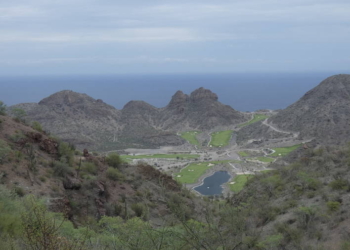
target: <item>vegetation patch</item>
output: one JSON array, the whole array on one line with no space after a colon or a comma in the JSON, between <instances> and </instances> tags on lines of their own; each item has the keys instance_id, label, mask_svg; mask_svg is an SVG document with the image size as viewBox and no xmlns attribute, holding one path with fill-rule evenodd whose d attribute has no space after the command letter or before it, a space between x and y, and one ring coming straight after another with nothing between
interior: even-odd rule
<instances>
[{"instance_id":1,"label":"vegetation patch","mask_svg":"<svg viewBox=\"0 0 350 250\"><path fill-rule=\"evenodd\" d=\"M183 184L189 184L196 183L201 176L209 169L215 165L214 163L206 162L201 162L199 163L194 163L190 164L186 167L181 170L180 173L176 174L175 177L176 180Z\"/></svg>"},{"instance_id":2,"label":"vegetation patch","mask_svg":"<svg viewBox=\"0 0 350 250\"><path fill-rule=\"evenodd\" d=\"M275 159L268 157L256 157L257 160L262 162L269 163L274 161Z\"/></svg>"},{"instance_id":3,"label":"vegetation patch","mask_svg":"<svg viewBox=\"0 0 350 250\"><path fill-rule=\"evenodd\" d=\"M230 190L234 192L238 192L242 190L250 177L252 177L252 175L247 174L245 175L237 175L233 180L234 184L229 184L230 186Z\"/></svg>"},{"instance_id":4,"label":"vegetation patch","mask_svg":"<svg viewBox=\"0 0 350 250\"><path fill-rule=\"evenodd\" d=\"M238 151L238 155L242 157L247 157L250 155L248 153L244 151L240 151L239 153Z\"/></svg>"},{"instance_id":5,"label":"vegetation patch","mask_svg":"<svg viewBox=\"0 0 350 250\"><path fill-rule=\"evenodd\" d=\"M288 147L274 148L272 149L276 152L268 156L272 156L276 157L281 156L285 156L287 155L301 146L301 144L299 144L292 146Z\"/></svg>"},{"instance_id":6,"label":"vegetation patch","mask_svg":"<svg viewBox=\"0 0 350 250\"><path fill-rule=\"evenodd\" d=\"M185 132L181 133L181 137L188 141L190 144L199 146L200 144L197 138L197 135L202 132L198 131L187 131L189 132Z\"/></svg>"},{"instance_id":7,"label":"vegetation patch","mask_svg":"<svg viewBox=\"0 0 350 250\"><path fill-rule=\"evenodd\" d=\"M233 131L231 130L228 130L224 131L220 131L212 133L211 136L210 146L217 147L221 147L226 146L228 145L232 135Z\"/></svg>"},{"instance_id":8,"label":"vegetation patch","mask_svg":"<svg viewBox=\"0 0 350 250\"><path fill-rule=\"evenodd\" d=\"M238 127L244 127L254 123L265 119L269 117L263 114L254 114L254 115L253 119L245 123L239 125Z\"/></svg>"}]
</instances>

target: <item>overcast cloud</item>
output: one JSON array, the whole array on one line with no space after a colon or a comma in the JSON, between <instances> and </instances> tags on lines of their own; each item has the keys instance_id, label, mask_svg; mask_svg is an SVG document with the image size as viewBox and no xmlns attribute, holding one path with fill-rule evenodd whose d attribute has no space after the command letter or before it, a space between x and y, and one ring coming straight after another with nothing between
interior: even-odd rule
<instances>
[{"instance_id":1,"label":"overcast cloud","mask_svg":"<svg viewBox=\"0 0 350 250\"><path fill-rule=\"evenodd\" d=\"M67 74L176 73L240 72L259 71L273 72L286 71L331 71L348 72L350 59L350 2L338 0L284 0L200 1L192 0L162 1L150 0L146 1L92 0L13 0L0 2L0 74Z\"/></svg>"}]
</instances>

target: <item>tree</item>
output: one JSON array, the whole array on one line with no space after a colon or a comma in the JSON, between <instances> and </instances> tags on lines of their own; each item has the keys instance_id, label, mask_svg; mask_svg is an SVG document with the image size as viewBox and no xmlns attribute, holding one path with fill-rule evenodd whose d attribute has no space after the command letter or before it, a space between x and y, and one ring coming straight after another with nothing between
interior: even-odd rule
<instances>
[{"instance_id":1,"label":"tree","mask_svg":"<svg viewBox=\"0 0 350 250\"><path fill-rule=\"evenodd\" d=\"M108 165L114 168L118 168L119 166L122 162L122 161L120 157L117 153L112 153L107 156L106 161Z\"/></svg>"},{"instance_id":2,"label":"tree","mask_svg":"<svg viewBox=\"0 0 350 250\"><path fill-rule=\"evenodd\" d=\"M0 103L0 115L6 115L6 106L1 100Z\"/></svg>"},{"instance_id":3,"label":"tree","mask_svg":"<svg viewBox=\"0 0 350 250\"><path fill-rule=\"evenodd\" d=\"M85 239L70 239L61 235L61 229L65 222L65 218L62 216L57 215L59 214L50 213L45 206L32 196L29 196L25 201L25 211L22 215L21 218L23 230L23 234L22 238L26 249L45 250L54 250L58 249L67 250L80 250L84 249Z\"/></svg>"}]
</instances>

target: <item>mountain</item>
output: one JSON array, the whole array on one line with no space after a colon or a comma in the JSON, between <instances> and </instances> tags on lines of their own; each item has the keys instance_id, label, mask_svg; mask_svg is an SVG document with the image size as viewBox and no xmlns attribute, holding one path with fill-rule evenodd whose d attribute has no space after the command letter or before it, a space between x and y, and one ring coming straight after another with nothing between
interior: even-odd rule
<instances>
[{"instance_id":1,"label":"mountain","mask_svg":"<svg viewBox=\"0 0 350 250\"><path fill-rule=\"evenodd\" d=\"M273 117L269 118L268 122L275 125L280 129L291 131L300 132L299 138L317 138L319 141L329 143L341 143L350 141L350 75L344 74L331 76L323 81L317 86L305 94L300 100L283 110Z\"/></svg>"},{"instance_id":2,"label":"mountain","mask_svg":"<svg viewBox=\"0 0 350 250\"><path fill-rule=\"evenodd\" d=\"M71 91L60 91L42 100L37 104L21 104L14 106L26 110L28 120L37 121L43 125L44 129L68 142L79 145L81 147L90 147L95 144L95 141L104 140L111 140L114 134L122 130L123 126L117 122L122 115L120 111L111 106L106 104L101 100L96 100L85 94L82 94Z\"/></svg>"},{"instance_id":3,"label":"mountain","mask_svg":"<svg viewBox=\"0 0 350 250\"><path fill-rule=\"evenodd\" d=\"M169 104L161 112L160 124L163 128L167 129L171 128L176 130L187 129L209 130L219 126L231 126L231 125L243 122L249 118L244 114L235 110L229 106L218 102L218 96L214 93L207 89L199 88L191 93L189 97L181 91L176 92Z\"/></svg>"},{"instance_id":4,"label":"mountain","mask_svg":"<svg viewBox=\"0 0 350 250\"><path fill-rule=\"evenodd\" d=\"M228 127L243 122L248 119L246 115L220 103L217 95L206 89L200 87L189 96L180 91L175 94L168 105L163 108L157 108L143 101L129 101L121 111L105 103L101 99L96 100L88 95L66 90L58 92L42 100L38 103L26 103L13 106L11 108L20 108L26 110L28 121L37 121L41 123L44 129L68 142L75 144L79 148L87 147L96 150L107 150L134 147L142 147L151 148L166 145L182 145L185 141L177 135L177 131L198 129L209 130L218 127Z\"/></svg>"}]
</instances>

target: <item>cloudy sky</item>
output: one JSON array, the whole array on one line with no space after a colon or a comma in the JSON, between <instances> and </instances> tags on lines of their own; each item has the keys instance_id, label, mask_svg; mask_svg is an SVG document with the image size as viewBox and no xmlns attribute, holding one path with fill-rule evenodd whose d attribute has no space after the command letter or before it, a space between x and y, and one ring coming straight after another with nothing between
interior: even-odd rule
<instances>
[{"instance_id":1,"label":"cloudy sky","mask_svg":"<svg viewBox=\"0 0 350 250\"><path fill-rule=\"evenodd\" d=\"M171 0L127 0L5 0L0 2L0 75L23 74L108 74L135 73L209 73L232 72L294 72L331 71L348 72L350 63L350 0L241 0Z\"/></svg>"}]
</instances>

